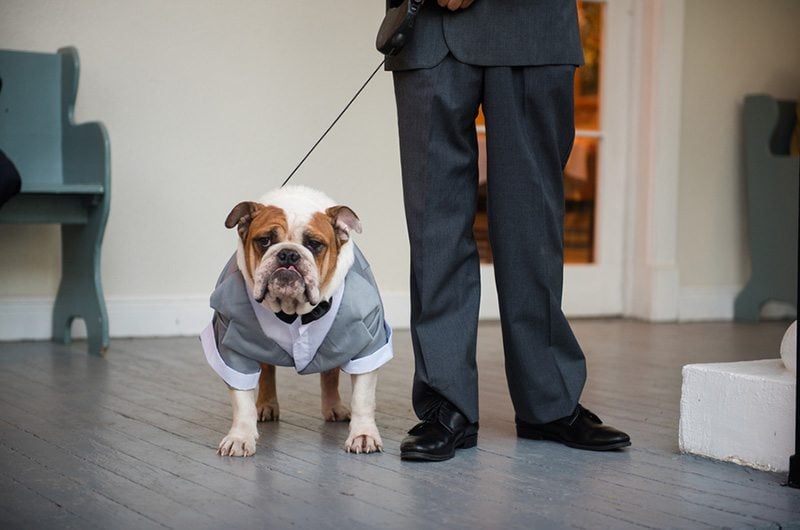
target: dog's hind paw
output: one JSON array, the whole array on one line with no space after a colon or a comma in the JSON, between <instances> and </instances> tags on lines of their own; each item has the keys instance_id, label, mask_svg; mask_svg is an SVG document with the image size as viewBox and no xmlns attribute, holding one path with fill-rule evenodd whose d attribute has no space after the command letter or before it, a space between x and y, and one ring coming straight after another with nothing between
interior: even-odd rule
<instances>
[{"instance_id":1,"label":"dog's hind paw","mask_svg":"<svg viewBox=\"0 0 800 530\"><path fill-rule=\"evenodd\" d=\"M279 406L277 402L270 402L266 403L256 403L258 421L262 422L271 421L278 421L280 413L279 412Z\"/></svg>"},{"instance_id":2,"label":"dog's hind paw","mask_svg":"<svg viewBox=\"0 0 800 530\"><path fill-rule=\"evenodd\" d=\"M349 421L351 417L351 410L340 402L328 407L323 403L322 412L324 420L328 422L336 422Z\"/></svg>"}]
</instances>

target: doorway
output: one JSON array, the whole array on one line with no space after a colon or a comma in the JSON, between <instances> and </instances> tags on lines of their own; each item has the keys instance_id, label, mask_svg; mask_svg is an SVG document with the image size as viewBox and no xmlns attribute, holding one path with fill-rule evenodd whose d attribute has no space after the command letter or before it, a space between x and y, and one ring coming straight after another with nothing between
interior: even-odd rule
<instances>
[{"instance_id":1,"label":"doorway","mask_svg":"<svg viewBox=\"0 0 800 530\"><path fill-rule=\"evenodd\" d=\"M601 316L621 314L623 309L623 253L624 229L627 116L626 107L629 67L625 60L630 42L630 0L577 0L585 64L575 72L575 113L576 135L573 149L564 171L565 205L564 250L565 265L563 303L564 312L570 316ZM476 124L478 132L480 185L478 210L474 226L474 234L481 258L483 294L481 304L481 318L499 318L486 213L486 197L485 128L483 115L479 114Z\"/></svg>"}]
</instances>

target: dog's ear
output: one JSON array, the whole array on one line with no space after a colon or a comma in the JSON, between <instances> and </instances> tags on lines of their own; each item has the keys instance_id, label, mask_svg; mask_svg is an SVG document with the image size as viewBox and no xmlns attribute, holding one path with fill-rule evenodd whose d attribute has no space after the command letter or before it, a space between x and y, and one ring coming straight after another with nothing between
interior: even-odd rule
<instances>
[{"instance_id":1,"label":"dog's ear","mask_svg":"<svg viewBox=\"0 0 800 530\"><path fill-rule=\"evenodd\" d=\"M226 218L225 223L226 228L232 228L236 226L240 237L243 241L253 217L264 207L261 203L247 201L241 202L234 207Z\"/></svg>"},{"instance_id":2,"label":"dog's ear","mask_svg":"<svg viewBox=\"0 0 800 530\"><path fill-rule=\"evenodd\" d=\"M333 226L338 239L342 242L349 240L349 232L352 230L357 233L361 233L362 229L360 221L358 217L353 210L346 206L341 205L327 208L326 213L329 217Z\"/></svg>"}]
</instances>

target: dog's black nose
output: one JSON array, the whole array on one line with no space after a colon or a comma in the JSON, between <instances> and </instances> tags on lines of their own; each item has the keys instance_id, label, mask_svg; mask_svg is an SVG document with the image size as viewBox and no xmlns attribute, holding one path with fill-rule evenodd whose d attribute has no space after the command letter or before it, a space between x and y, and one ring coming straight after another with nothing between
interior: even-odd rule
<instances>
[{"instance_id":1,"label":"dog's black nose","mask_svg":"<svg viewBox=\"0 0 800 530\"><path fill-rule=\"evenodd\" d=\"M300 257L299 253L293 250L289 249L282 249L277 256L279 264L283 266L291 266L296 265L300 261Z\"/></svg>"}]
</instances>

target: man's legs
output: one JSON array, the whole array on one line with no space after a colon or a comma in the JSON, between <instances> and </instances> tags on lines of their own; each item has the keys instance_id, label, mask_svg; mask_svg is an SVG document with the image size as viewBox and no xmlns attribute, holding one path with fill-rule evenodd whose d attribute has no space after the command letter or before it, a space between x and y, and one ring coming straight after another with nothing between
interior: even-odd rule
<instances>
[{"instance_id":1,"label":"man's legs","mask_svg":"<svg viewBox=\"0 0 800 530\"><path fill-rule=\"evenodd\" d=\"M397 104L405 207L411 251L411 330L415 356L413 403L417 416L424 417L440 396L448 399L471 423L478 422L478 380L475 355L480 288L479 260L472 232L477 200L477 143L474 124L482 90L482 69L463 64L448 56L442 63L431 69L395 72L394 77Z\"/></svg>"},{"instance_id":2,"label":"man's legs","mask_svg":"<svg viewBox=\"0 0 800 530\"><path fill-rule=\"evenodd\" d=\"M546 423L569 415L574 411L584 385L586 373L584 356L561 309L563 266L563 226L564 204L562 170L571 149L574 136L573 100L573 66L542 66L538 67L486 68L484 103L487 133L488 201L489 226L502 324L507 378L517 417L529 423Z\"/></svg>"}]
</instances>

